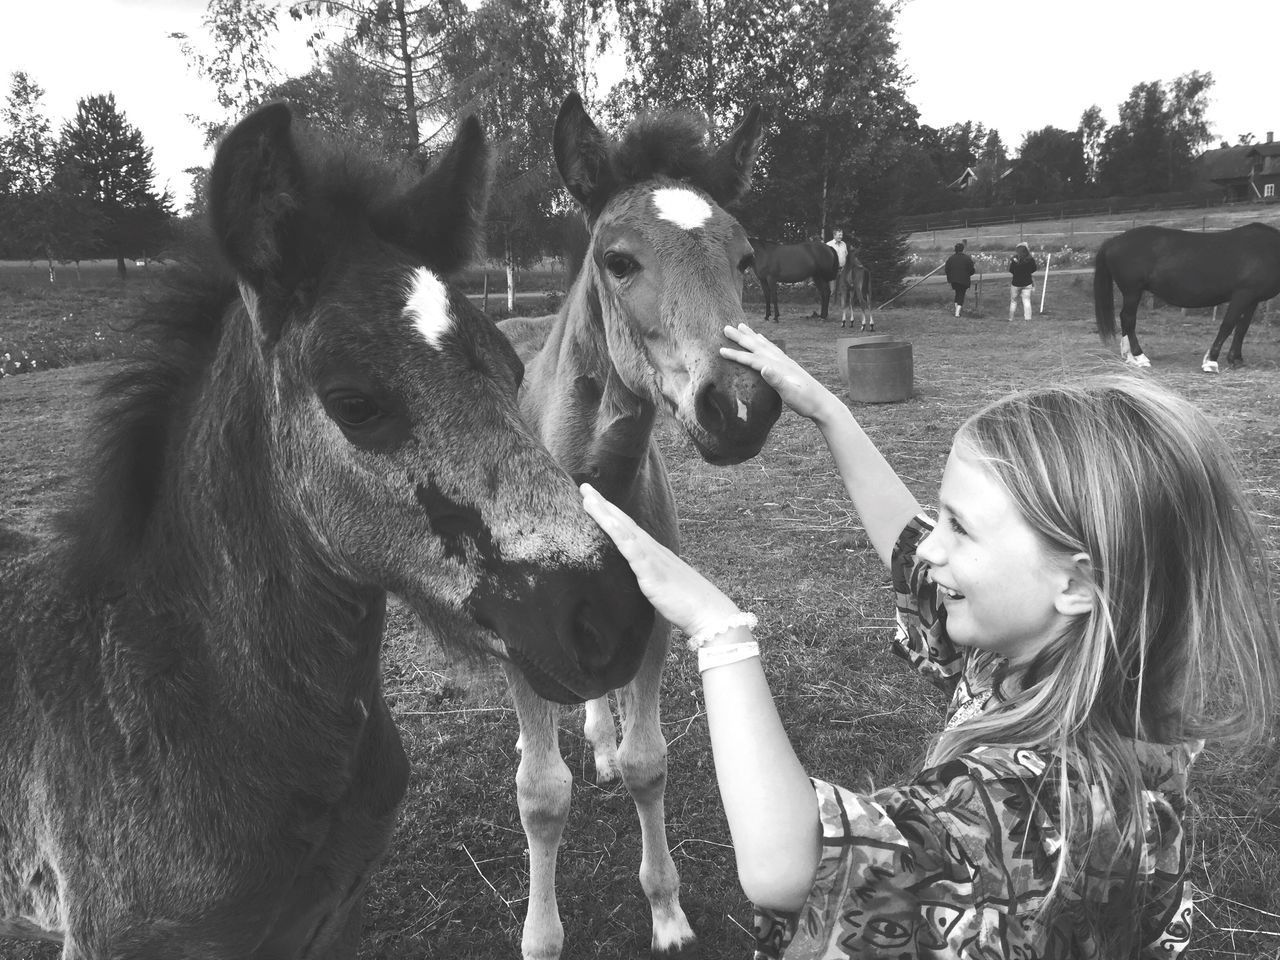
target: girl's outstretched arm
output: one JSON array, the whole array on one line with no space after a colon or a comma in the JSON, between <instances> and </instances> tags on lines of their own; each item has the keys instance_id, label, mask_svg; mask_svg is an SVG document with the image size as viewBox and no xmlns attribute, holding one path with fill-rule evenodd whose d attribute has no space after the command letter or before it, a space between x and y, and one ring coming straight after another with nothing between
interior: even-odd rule
<instances>
[{"instance_id":1,"label":"girl's outstretched arm","mask_svg":"<svg viewBox=\"0 0 1280 960\"><path fill-rule=\"evenodd\" d=\"M803 905L811 889L819 862L821 833L816 796L782 726L757 655L705 670L702 677L716 776L732 838L742 890L755 905L775 911L794 911ZM661 615L691 636L703 630L713 631L740 611L733 601L589 486L583 485L584 506L631 564L641 588ZM737 627L713 636L708 645L724 646L751 640L749 629Z\"/></svg>"},{"instance_id":2,"label":"girl's outstretched arm","mask_svg":"<svg viewBox=\"0 0 1280 960\"><path fill-rule=\"evenodd\" d=\"M922 510L918 502L860 426L846 405L775 345L744 324L725 327L725 334L738 348L721 347L720 354L758 370L765 381L777 391L785 404L800 415L813 421L824 436L835 464L872 544L885 566L889 565L894 544L906 523Z\"/></svg>"}]
</instances>

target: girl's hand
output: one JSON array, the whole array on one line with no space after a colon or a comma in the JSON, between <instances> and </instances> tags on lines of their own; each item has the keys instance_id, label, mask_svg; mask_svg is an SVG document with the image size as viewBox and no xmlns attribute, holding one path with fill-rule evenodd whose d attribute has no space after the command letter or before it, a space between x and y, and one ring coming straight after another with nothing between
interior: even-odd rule
<instances>
[{"instance_id":1,"label":"girl's hand","mask_svg":"<svg viewBox=\"0 0 1280 960\"><path fill-rule=\"evenodd\" d=\"M769 386L776 390L783 402L798 414L812 420L818 420L833 397L829 390L815 379L801 366L760 333L754 332L745 322L735 326L725 326L724 331L726 337L737 344L738 348L720 347L721 355L757 370Z\"/></svg>"},{"instance_id":2,"label":"girl's hand","mask_svg":"<svg viewBox=\"0 0 1280 960\"><path fill-rule=\"evenodd\" d=\"M666 547L655 540L624 512L608 501L589 484L581 484L584 508L612 540L633 569L640 587L660 615L692 637L701 627L723 623L725 618L739 612L738 607L715 586Z\"/></svg>"}]
</instances>

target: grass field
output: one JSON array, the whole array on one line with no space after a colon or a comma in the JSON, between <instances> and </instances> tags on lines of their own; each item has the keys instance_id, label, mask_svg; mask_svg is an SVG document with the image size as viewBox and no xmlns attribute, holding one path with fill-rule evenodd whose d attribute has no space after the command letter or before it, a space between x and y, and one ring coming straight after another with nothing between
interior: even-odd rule
<instances>
[{"instance_id":1,"label":"grass field","mask_svg":"<svg viewBox=\"0 0 1280 960\"><path fill-rule=\"evenodd\" d=\"M979 268L1002 273L1015 245L1024 240L1043 265L1046 254L1052 254L1060 266L1092 266L1092 258L1099 244L1108 237L1137 226L1154 225L1193 231L1225 230L1251 222L1261 222L1280 228L1280 204L1259 205L1238 204L1200 209L1150 211L1111 215L918 231L910 235L909 249L918 267L913 273L923 273L945 260L960 240L967 243L966 251L974 256Z\"/></svg>"},{"instance_id":2,"label":"grass field","mask_svg":"<svg viewBox=\"0 0 1280 960\"><path fill-rule=\"evenodd\" d=\"M894 607L890 589L812 425L786 412L759 457L738 467L709 467L669 422L659 428L676 495L686 556L759 618L766 668L795 745L810 773L857 788L906 778L940 721L944 702L887 653ZM516 724L497 670L463 671L432 649L420 651L412 625L397 607L386 647L385 684L415 771L397 833L369 897L361 958L518 958L528 864L514 796ZM915 395L902 404L850 405L923 504L932 505L953 429L978 405L1018 387L1075 378L1117 366L1094 332L1088 278L1075 276L1050 289L1045 314L1029 323L1004 323L1005 300L990 295L978 319L950 320L942 291L922 286L877 317L878 331L900 336L913 346ZM1280 958L1280 807L1275 770L1247 769L1210 749L1195 770L1196 958ZM566 931L566 960L645 956L649 937L648 909L638 885L639 835L631 802L622 788L594 786L590 751L581 734L581 709L569 709L561 739L574 779L574 805L560 857L560 905ZM706 960L741 960L749 951L749 908L737 887L728 835L714 783L698 678L690 657L677 646L664 681L664 727L670 747L669 837L684 882L683 900ZM1204 408L1240 459L1269 533L1273 566L1280 561L1280 311L1259 315L1244 347L1249 366L1211 378L1197 369L1211 332L1207 311L1143 310L1138 322L1157 377ZM71 489L71 451L101 363L0 380L0 523L40 529L48 507ZM142 283L121 292L57 287L36 298L0 284L0 344L69 315L94 319L67 325L90 331L101 320L127 318ZM795 288L783 321L767 330L841 396L834 341L849 332L806 318L814 301L808 288ZM0 960L53 958L51 946L0 944ZM756 321L763 309L750 284L746 315Z\"/></svg>"}]
</instances>

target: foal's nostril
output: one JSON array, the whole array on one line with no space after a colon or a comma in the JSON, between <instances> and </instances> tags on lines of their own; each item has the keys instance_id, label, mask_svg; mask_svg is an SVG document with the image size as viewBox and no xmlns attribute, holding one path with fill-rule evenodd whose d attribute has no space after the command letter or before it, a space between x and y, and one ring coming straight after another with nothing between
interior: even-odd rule
<instances>
[{"instance_id":1,"label":"foal's nostril","mask_svg":"<svg viewBox=\"0 0 1280 960\"><path fill-rule=\"evenodd\" d=\"M610 637L612 632L599 629L594 621L593 611L590 603L584 602L577 609L572 619L571 627L574 652L580 668L587 676L597 676L603 673L613 660L616 652L616 643Z\"/></svg>"},{"instance_id":2,"label":"foal's nostril","mask_svg":"<svg viewBox=\"0 0 1280 960\"><path fill-rule=\"evenodd\" d=\"M695 409L699 424L710 433L721 434L732 421L734 413L730 398L713 383L709 383L697 395Z\"/></svg>"}]
</instances>

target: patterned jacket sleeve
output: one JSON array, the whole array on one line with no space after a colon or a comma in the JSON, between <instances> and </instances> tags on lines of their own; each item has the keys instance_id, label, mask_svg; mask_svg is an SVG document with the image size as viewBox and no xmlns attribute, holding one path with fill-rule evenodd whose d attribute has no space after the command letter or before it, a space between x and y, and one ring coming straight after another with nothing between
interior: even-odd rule
<instances>
[{"instance_id":1,"label":"patterned jacket sleeve","mask_svg":"<svg viewBox=\"0 0 1280 960\"><path fill-rule=\"evenodd\" d=\"M945 631L945 611L938 602L936 585L927 577L927 565L917 560L916 553L918 545L933 529L933 523L927 516L919 515L908 522L896 541L891 560L891 571L897 606L896 611L897 629L892 648L894 653L906 660L921 674L948 693L954 691L963 668L963 655L950 640Z\"/></svg>"},{"instance_id":2,"label":"patterned jacket sleeve","mask_svg":"<svg viewBox=\"0 0 1280 960\"><path fill-rule=\"evenodd\" d=\"M755 912L756 960L836 960L874 958L948 960L982 956L991 960L1038 957L1062 960L1101 956L1100 946L1067 906L1048 927L1038 911L1051 887L1062 842L1050 795L1042 786L1047 761L1037 752L1012 748L982 748L924 772L909 784L862 795L814 779L823 835L820 863L807 900L798 913ZM1176 958L1188 943L1190 923L1190 891L1179 875L1185 864L1177 821L1168 824L1142 861L1157 892L1142 917L1143 960ZM1089 897L1106 900L1112 880L1105 865L1087 880Z\"/></svg>"},{"instance_id":3,"label":"patterned jacket sleeve","mask_svg":"<svg viewBox=\"0 0 1280 960\"><path fill-rule=\"evenodd\" d=\"M824 831L821 860L809 898L798 914L780 914L762 910L756 911L756 960L829 960L848 957L958 957L960 943L975 943L985 914L974 899L976 871L966 847L954 838L935 812L936 802L951 803L918 791L915 787L885 789L871 795L860 795L818 780L813 781Z\"/></svg>"}]
</instances>

